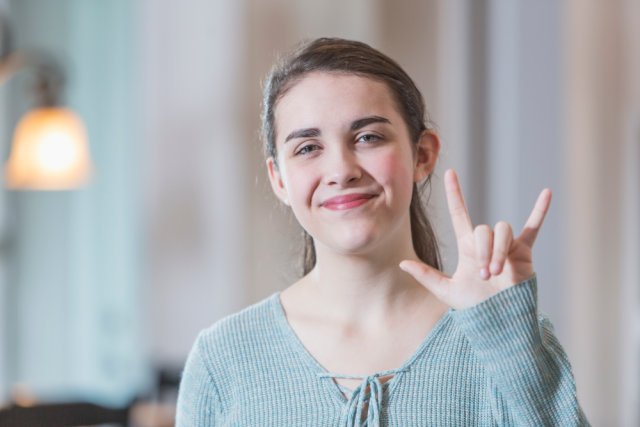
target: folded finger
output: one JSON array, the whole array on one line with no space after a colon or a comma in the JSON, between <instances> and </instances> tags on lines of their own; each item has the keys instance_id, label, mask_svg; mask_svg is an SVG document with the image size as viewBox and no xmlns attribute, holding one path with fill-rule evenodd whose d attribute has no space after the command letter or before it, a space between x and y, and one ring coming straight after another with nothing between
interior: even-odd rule
<instances>
[{"instance_id":1,"label":"folded finger","mask_svg":"<svg viewBox=\"0 0 640 427\"><path fill-rule=\"evenodd\" d=\"M496 224L493 241L493 252L489 269L492 275L498 275L501 273L513 240L513 232L511 227L507 222L501 221Z\"/></svg>"},{"instance_id":2,"label":"folded finger","mask_svg":"<svg viewBox=\"0 0 640 427\"><path fill-rule=\"evenodd\" d=\"M476 251L476 259L480 272L480 276L483 280L487 280L490 276L489 265L491 259L493 243L493 231L488 225L479 225L474 230L474 236Z\"/></svg>"}]
</instances>

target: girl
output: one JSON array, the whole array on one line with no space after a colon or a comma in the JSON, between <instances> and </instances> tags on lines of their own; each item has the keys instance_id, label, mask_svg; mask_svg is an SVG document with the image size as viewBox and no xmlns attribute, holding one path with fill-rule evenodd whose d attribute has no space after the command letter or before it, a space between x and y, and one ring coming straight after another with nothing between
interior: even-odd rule
<instances>
[{"instance_id":1,"label":"girl","mask_svg":"<svg viewBox=\"0 0 640 427\"><path fill-rule=\"evenodd\" d=\"M363 43L337 39L317 39L298 50L270 75L265 91L263 121L269 179L276 196L292 210L305 231L304 276L284 291L220 321L200 334L187 361L179 391L177 426L511 426L579 426L589 425L578 403L570 365L547 317L537 310L536 277L532 263L532 247L551 201L551 191L543 189L521 234L515 239L509 224L500 221L493 229L485 225L472 228L455 172L446 171L444 181L459 252L457 269L451 278L443 274L434 233L420 201L421 187L430 181L440 147L438 135L427 126L424 99L412 80L394 61Z\"/></svg>"}]
</instances>

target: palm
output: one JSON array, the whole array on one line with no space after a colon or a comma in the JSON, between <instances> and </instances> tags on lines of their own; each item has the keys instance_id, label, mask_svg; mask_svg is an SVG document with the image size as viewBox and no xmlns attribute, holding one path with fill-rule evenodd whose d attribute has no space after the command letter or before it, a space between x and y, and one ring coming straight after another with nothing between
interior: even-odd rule
<instances>
[{"instance_id":1,"label":"palm","mask_svg":"<svg viewBox=\"0 0 640 427\"><path fill-rule=\"evenodd\" d=\"M424 264L413 261L403 261L401 266L447 305L457 310L472 306L501 291L532 276L534 272L532 261L532 247L549 205L551 196L550 190L543 190L535 205L534 209L522 232L515 240L510 226L503 222L496 224L495 231L486 226L479 226L474 230L471 225L455 172L447 171L445 181L448 202L458 246L458 264L452 278Z\"/></svg>"}]
</instances>

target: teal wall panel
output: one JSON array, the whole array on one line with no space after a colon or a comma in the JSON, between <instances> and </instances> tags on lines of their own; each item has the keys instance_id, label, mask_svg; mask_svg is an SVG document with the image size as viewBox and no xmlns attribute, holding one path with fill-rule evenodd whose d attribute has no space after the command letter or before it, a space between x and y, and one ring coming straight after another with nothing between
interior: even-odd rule
<instances>
[{"instance_id":1,"label":"teal wall panel","mask_svg":"<svg viewBox=\"0 0 640 427\"><path fill-rule=\"evenodd\" d=\"M150 377L143 326L142 266L138 155L136 134L134 13L136 3L126 0L15 0L10 3L17 47L46 49L63 62L70 78L65 99L83 118L87 127L95 170L94 180L87 189L58 192L17 192L10 194L6 208L14 211L12 230L14 235L7 282L12 306L9 324L7 387L16 382L24 383L40 400L86 399L113 405L123 404L143 390ZM26 75L12 82L14 122L25 110L30 100L26 88L30 77Z\"/></svg>"}]
</instances>

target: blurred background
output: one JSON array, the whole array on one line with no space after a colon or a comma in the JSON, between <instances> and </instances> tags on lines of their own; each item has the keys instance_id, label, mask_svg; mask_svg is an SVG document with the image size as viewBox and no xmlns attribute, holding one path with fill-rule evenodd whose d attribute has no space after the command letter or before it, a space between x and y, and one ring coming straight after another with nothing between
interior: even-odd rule
<instances>
[{"instance_id":1,"label":"blurred background","mask_svg":"<svg viewBox=\"0 0 640 427\"><path fill-rule=\"evenodd\" d=\"M134 426L171 425L178 376L198 332L220 319L287 287L299 276L300 229L292 215L279 205L269 189L259 136L262 82L277 58L305 39L331 35L366 42L397 60L419 85L444 144L434 178L429 213L436 223L448 273L456 266L455 244L443 194L442 172L451 166L458 172L474 225L507 220L519 231L542 187L550 187L555 196L533 254L539 280L539 308L550 316L573 367L580 402L593 426L640 426L640 0L0 0L0 11L11 31L1 40L7 51L38 49L61 65L67 80L60 101L77 112L85 125L94 174L86 187L56 191L4 189L0 193L0 404L6 411L46 404L90 403L100 408L123 408ZM5 83L0 90L0 149L7 160L18 120L36 105L33 72L26 70Z\"/></svg>"}]
</instances>

